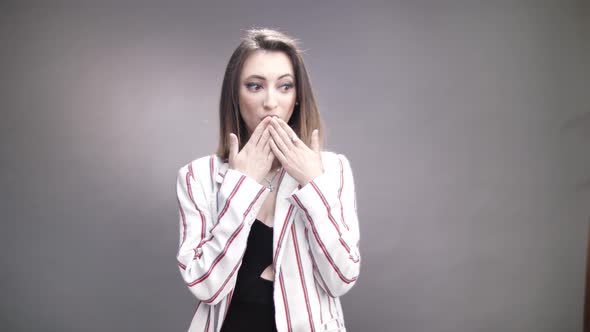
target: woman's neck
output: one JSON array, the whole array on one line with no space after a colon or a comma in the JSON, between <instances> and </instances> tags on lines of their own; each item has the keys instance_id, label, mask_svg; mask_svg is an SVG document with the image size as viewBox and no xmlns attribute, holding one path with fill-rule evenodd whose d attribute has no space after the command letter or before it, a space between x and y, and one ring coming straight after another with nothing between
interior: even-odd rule
<instances>
[{"instance_id":1,"label":"woman's neck","mask_svg":"<svg viewBox=\"0 0 590 332\"><path fill-rule=\"evenodd\" d=\"M266 175L266 177L265 178L269 179L273 178L281 166L280 162L276 159L275 159L272 164L270 169Z\"/></svg>"},{"instance_id":2,"label":"woman's neck","mask_svg":"<svg viewBox=\"0 0 590 332\"><path fill-rule=\"evenodd\" d=\"M275 158L275 160L274 160L272 165L271 168L270 172L273 172L274 171L281 166L281 164L279 160Z\"/></svg>"}]
</instances>

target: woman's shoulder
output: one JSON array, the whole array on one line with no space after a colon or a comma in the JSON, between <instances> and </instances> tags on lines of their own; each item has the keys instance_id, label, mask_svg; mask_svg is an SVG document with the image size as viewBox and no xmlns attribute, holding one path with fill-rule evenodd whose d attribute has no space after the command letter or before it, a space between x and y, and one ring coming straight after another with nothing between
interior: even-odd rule
<instances>
[{"instance_id":1,"label":"woman's shoulder","mask_svg":"<svg viewBox=\"0 0 590 332\"><path fill-rule=\"evenodd\" d=\"M348 158L344 154L331 151L322 151L321 153L322 159L322 163L325 170L333 170L335 174L346 170L350 170L351 166Z\"/></svg>"},{"instance_id":2,"label":"woman's shoulder","mask_svg":"<svg viewBox=\"0 0 590 332\"><path fill-rule=\"evenodd\" d=\"M192 160L185 164L180 167L179 172L185 173L196 174L200 174L212 172L219 163L223 163L220 157L215 154L210 155L202 156Z\"/></svg>"},{"instance_id":3,"label":"woman's shoulder","mask_svg":"<svg viewBox=\"0 0 590 332\"><path fill-rule=\"evenodd\" d=\"M196 174L207 174L209 173L214 174L215 170L222 173L227 167L227 163L220 157L215 154L202 156L192 160L189 162L181 166L179 172L182 173L188 173L194 176ZM325 167L334 168L338 168L342 165L349 167L349 160L344 154L333 151L326 151L321 151L322 161Z\"/></svg>"},{"instance_id":4,"label":"woman's shoulder","mask_svg":"<svg viewBox=\"0 0 590 332\"><path fill-rule=\"evenodd\" d=\"M344 154L333 151L321 151L322 160L325 164L325 162L335 163L344 162L348 163L348 159Z\"/></svg>"}]
</instances>

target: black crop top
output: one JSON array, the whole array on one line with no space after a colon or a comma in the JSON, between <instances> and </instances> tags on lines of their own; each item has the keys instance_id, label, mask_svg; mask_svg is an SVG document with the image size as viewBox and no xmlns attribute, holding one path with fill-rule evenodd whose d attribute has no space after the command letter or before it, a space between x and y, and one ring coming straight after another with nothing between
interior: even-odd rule
<instances>
[{"instance_id":1,"label":"black crop top","mask_svg":"<svg viewBox=\"0 0 590 332\"><path fill-rule=\"evenodd\" d=\"M236 301L254 303L273 303L273 282L261 277L262 272L273 263L272 243L273 237L273 228L256 219L251 228L247 242L247 247L242 260L242 264L239 269L232 299L232 302Z\"/></svg>"},{"instance_id":2,"label":"black crop top","mask_svg":"<svg viewBox=\"0 0 590 332\"><path fill-rule=\"evenodd\" d=\"M273 228L256 219L251 228L247 241L247 245L237 277L229 308L220 332L248 331L267 332L276 332L275 313L273 295L273 281L267 280L261 277L262 272L273 262Z\"/></svg>"}]
</instances>

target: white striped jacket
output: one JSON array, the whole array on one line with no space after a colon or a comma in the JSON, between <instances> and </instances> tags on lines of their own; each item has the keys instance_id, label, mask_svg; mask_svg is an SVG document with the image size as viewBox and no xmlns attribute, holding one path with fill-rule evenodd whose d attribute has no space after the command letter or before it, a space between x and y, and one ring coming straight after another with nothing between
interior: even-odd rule
<instances>
[{"instance_id":1,"label":"white striped jacket","mask_svg":"<svg viewBox=\"0 0 590 332\"><path fill-rule=\"evenodd\" d=\"M347 292L356 282L360 269L359 232L353 174L346 156L331 152L321 152L324 173L302 187L284 169L280 175L275 210L273 233L274 290L275 318L278 331L346 331L339 297ZM237 275L247 243L248 233L270 189L240 172L229 168L216 154L197 159L180 168L177 179L177 194L180 224L180 242L177 258L179 269L185 283L198 300L189 331L219 332L230 304Z\"/></svg>"}]
</instances>

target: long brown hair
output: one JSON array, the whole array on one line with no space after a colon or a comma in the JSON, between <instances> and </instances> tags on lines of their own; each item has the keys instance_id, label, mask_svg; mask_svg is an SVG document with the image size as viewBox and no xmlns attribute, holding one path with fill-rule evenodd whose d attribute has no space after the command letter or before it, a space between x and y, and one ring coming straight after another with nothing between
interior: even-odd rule
<instances>
[{"instance_id":1,"label":"long brown hair","mask_svg":"<svg viewBox=\"0 0 590 332\"><path fill-rule=\"evenodd\" d=\"M277 51L284 52L289 58L294 69L296 89L296 102L294 110L288 123L302 141L309 146L311 142L311 134L314 129L319 129L320 149L324 146L323 128L316 102L312 90L310 81L304 63L302 53L294 39L278 31L269 29L250 29L230 58L224 76L221 92L219 111L219 120L220 128L217 155L227 162L229 151L229 133L234 133L239 137L240 151L250 137L239 111L239 84L241 71L246 58L253 52L258 50Z\"/></svg>"}]
</instances>

